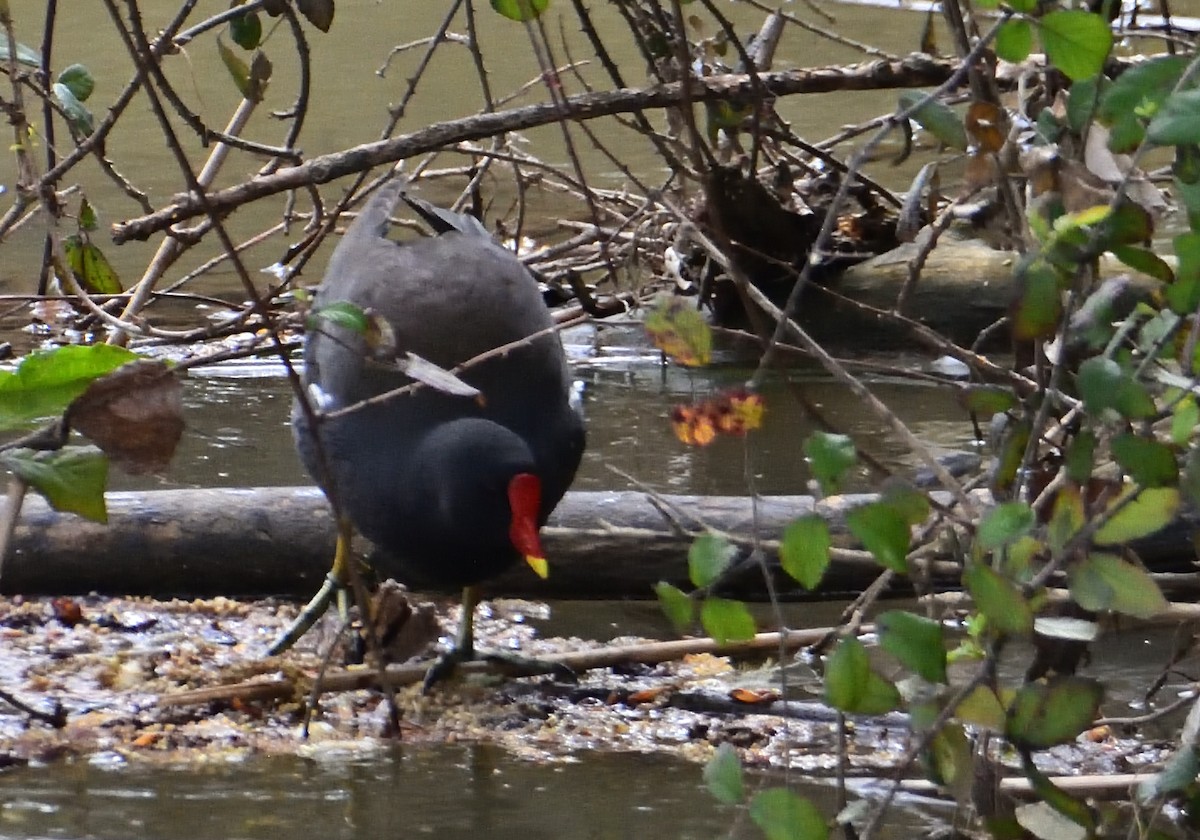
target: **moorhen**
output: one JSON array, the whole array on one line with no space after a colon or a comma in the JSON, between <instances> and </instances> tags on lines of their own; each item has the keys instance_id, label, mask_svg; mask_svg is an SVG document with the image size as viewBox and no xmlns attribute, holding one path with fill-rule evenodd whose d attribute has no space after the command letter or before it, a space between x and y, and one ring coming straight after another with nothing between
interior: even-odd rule
<instances>
[{"instance_id":1,"label":"moorhen","mask_svg":"<svg viewBox=\"0 0 1200 840\"><path fill-rule=\"evenodd\" d=\"M329 494L332 488L343 515L387 555L377 571L397 578L463 587L463 615L455 647L431 670L426 687L459 662L474 657L472 622L478 584L524 558L543 578L546 573L538 532L572 481L584 450L584 430L564 352L536 283L514 254L498 245L478 220L404 196L437 235L403 245L385 237L389 220L404 183L394 177L371 198L334 251L315 300L318 327L308 334L304 353L306 390L318 415L335 411L412 382L394 363L412 353L447 370L495 348L537 336L464 370L459 378L480 391L478 398L457 396L429 386L332 418L319 418L327 476L306 414L297 401L292 414L295 443L307 470ZM320 316L322 308L345 301L390 328L391 358L381 360L362 332ZM348 528L342 528L331 581L345 583ZM272 651L292 643L281 638Z\"/></svg>"}]
</instances>

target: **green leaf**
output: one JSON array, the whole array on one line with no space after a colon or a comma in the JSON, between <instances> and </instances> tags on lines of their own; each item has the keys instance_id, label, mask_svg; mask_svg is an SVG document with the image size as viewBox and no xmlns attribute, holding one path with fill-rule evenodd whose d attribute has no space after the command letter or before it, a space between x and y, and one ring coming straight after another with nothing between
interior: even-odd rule
<instances>
[{"instance_id":1,"label":"green leaf","mask_svg":"<svg viewBox=\"0 0 1200 840\"><path fill-rule=\"evenodd\" d=\"M1178 483L1178 467L1175 454L1169 446L1154 439L1142 437L1126 431L1112 440L1111 447L1114 458L1121 467L1135 482L1144 487L1172 486Z\"/></svg>"},{"instance_id":2,"label":"green leaf","mask_svg":"<svg viewBox=\"0 0 1200 840\"><path fill-rule=\"evenodd\" d=\"M883 566L901 573L907 573L906 557L911 537L910 526L904 514L885 502L874 502L854 508L846 514L847 528L876 559Z\"/></svg>"},{"instance_id":3,"label":"green leaf","mask_svg":"<svg viewBox=\"0 0 1200 840\"><path fill-rule=\"evenodd\" d=\"M718 644L748 640L754 637L756 630L754 621L745 603L740 601L713 597L708 597L702 604L700 616L704 631Z\"/></svg>"},{"instance_id":4,"label":"green leaf","mask_svg":"<svg viewBox=\"0 0 1200 840\"><path fill-rule=\"evenodd\" d=\"M695 539L688 551L689 577L695 587L702 588L710 585L728 568L736 553L736 549L724 537L713 534L703 534Z\"/></svg>"},{"instance_id":5,"label":"green leaf","mask_svg":"<svg viewBox=\"0 0 1200 840\"><path fill-rule=\"evenodd\" d=\"M823 493L831 495L837 492L844 476L857 463L857 455L854 443L848 436L817 431L808 437L803 444L803 451L814 476L817 480Z\"/></svg>"},{"instance_id":6,"label":"green leaf","mask_svg":"<svg viewBox=\"0 0 1200 840\"><path fill-rule=\"evenodd\" d=\"M1170 283L1174 278L1174 274L1170 266L1160 257L1149 249L1128 245L1116 245L1111 248L1113 255L1124 264L1163 283Z\"/></svg>"},{"instance_id":7,"label":"green leaf","mask_svg":"<svg viewBox=\"0 0 1200 840\"><path fill-rule=\"evenodd\" d=\"M221 59L237 89L245 99L250 99L250 69L248 64L229 47L223 41L219 35L216 39L218 51Z\"/></svg>"},{"instance_id":8,"label":"green leaf","mask_svg":"<svg viewBox=\"0 0 1200 840\"><path fill-rule=\"evenodd\" d=\"M708 364L711 356L712 330L701 313L678 297L672 296L648 312L644 321L644 329L654 345L674 361L685 366L702 366Z\"/></svg>"},{"instance_id":9,"label":"green leaf","mask_svg":"<svg viewBox=\"0 0 1200 840\"><path fill-rule=\"evenodd\" d=\"M96 522L105 523L107 519L104 492L107 485L108 460L98 448L92 446L80 447L73 446L49 452L34 452L23 449L6 452L0 455L0 463L39 492L55 510L74 513Z\"/></svg>"},{"instance_id":10,"label":"green leaf","mask_svg":"<svg viewBox=\"0 0 1200 840\"><path fill-rule=\"evenodd\" d=\"M1044 553L1046 546L1043 542L1032 536L1027 535L1019 538L1007 547L1002 554L997 570L1008 579L1023 584L1032 578L1034 571L1034 560Z\"/></svg>"},{"instance_id":11,"label":"green leaf","mask_svg":"<svg viewBox=\"0 0 1200 840\"><path fill-rule=\"evenodd\" d=\"M1200 143L1200 90L1191 89L1171 93L1147 127L1147 136L1150 141L1160 145L1190 145Z\"/></svg>"},{"instance_id":12,"label":"green leaf","mask_svg":"<svg viewBox=\"0 0 1200 840\"><path fill-rule=\"evenodd\" d=\"M1190 315L1200 304L1200 233L1192 231L1181 234L1173 238L1173 246L1178 262L1174 282L1165 289L1164 293L1171 310L1180 315Z\"/></svg>"},{"instance_id":13,"label":"green leaf","mask_svg":"<svg viewBox=\"0 0 1200 840\"><path fill-rule=\"evenodd\" d=\"M655 585L655 591L662 609L664 613L678 632L685 633L691 629L695 615L695 605L693 600L685 593L668 582L661 581Z\"/></svg>"},{"instance_id":14,"label":"green leaf","mask_svg":"<svg viewBox=\"0 0 1200 840\"><path fill-rule=\"evenodd\" d=\"M1138 490L1132 487L1121 494L1110 506L1114 506L1133 493L1137 493L1137 497L1119 509L1094 535L1094 543L1102 546L1119 545L1153 534L1173 521L1181 501L1179 489L1172 487L1157 487Z\"/></svg>"},{"instance_id":15,"label":"green leaf","mask_svg":"<svg viewBox=\"0 0 1200 840\"><path fill-rule=\"evenodd\" d=\"M826 702L835 708L845 711L851 711L856 708L865 691L870 669L868 654L863 644L853 637L843 637L829 658L825 669L824 692Z\"/></svg>"},{"instance_id":16,"label":"green leaf","mask_svg":"<svg viewBox=\"0 0 1200 840\"><path fill-rule=\"evenodd\" d=\"M1086 518L1085 506L1079 489L1075 485L1067 484L1059 490L1054 499L1050 520L1047 526L1047 539L1053 553L1060 553L1085 524Z\"/></svg>"},{"instance_id":17,"label":"green leaf","mask_svg":"<svg viewBox=\"0 0 1200 840\"><path fill-rule=\"evenodd\" d=\"M1036 121L1035 145L1046 145L1059 143L1066 129L1064 123L1048 109L1043 109L1039 114Z\"/></svg>"},{"instance_id":18,"label":"green leaf","mask_svg":"<svg viewBox=\"0 0 1200 840\"><path fill-rule=\"evenodd\" d=\"M960 404L969 412L986 417L1007 411L1016 407L1018 403L1016 396L1011 389L995 386L971 386L957 392Z\"/></svg>"},{"instance_id":19,"label":"green leaf","mask_svg":"<svg viewBox=\"0 0 1200 840\"><path fill-rule=\"evenodd\" d=\"M1017 274L1017 293L1012 312L1014 334L1018 339L1029 340L1048 337L1054 334L1063 310L1059 285L1059 272L1045 261L1038 259L1020 268Z\"/></svg>"},{"instance_id":20,"label":"green leaf","mask_svg":"<svg viewBox=\"0 0 1200 840\"><path fill-rule=\"evenodd\" d=\"M1021 687L1009 708L1005 734L1016 745L1034 750L1043 749L1073 741L1077 735L1090 726L1095 719L1103 693L1102 687L1094 680L1073 676L1055 676L1044 682L1031 682Z\"/></svg>"},{"instance_id":21,"label":"green leaf","mask_svg":"<svg viewBox=\"0 0 1200 840\"><path fill-rule=\"evenodd\" d=\"M120 294L123 290L118 275L98 246L78 234L73 234L64 240L64 249L69 266L76 280L85 291L94 294Z\"/></svg>"},{"instance_id":22,"label":"green leaf","mask_svg":"<svg viewBox=\"0 0 1200 840\"><path fill-rule=\"evenodd\" d=\"M34 69L40 69L42 60L40 52L19 42L16 45L16 59L18 63ZM0 38L0 62L8 63L10 56L8 38Z\"/></svg>"},{"instance_id":23,"label":"green leaf","mask_svg":"<svg viewBox=\"0 0 1200 840\"><path fill-rule=\"evenodd\" d=\"M540 16L548 6L550 0L491 0L492 8L503 16L511 20L519 22L525 22L533 20Z\"/></svg>"},{"instance_id":24,"label":"green leaf","mask_svg":"<svg viewBox=\"0 0 1200 840\"><path fill-rule=\"evenodd\" d=\"M1094 76L1087 79L1077 81L1069 88L1066 112L1067 122L1073 132L1082 135L1085 128L1094 116L1102 101L1102 94L1111 87L1111 82L1103 76Z\"/></svg>"},{"instance_id":25,"label":"green leaf","mask_svg":"<svg viewBox=\"0 0 1200 840\"><path fill-rule=\"evenodd\" d=\"M929 500L925 493L913 487L902 483L892 485L886 488L882 497L882 502L900 514L911 527L923 523L929 514Z\"/></svg>"},{"instance_id":26,"label":"green leaf","mask_svg":"<svg viewBox=\"0 0 1200 840\"><path fill-rule=\"evenodd\" d=\"M776 787L760 791L752 799L749 808L750 817L769 840L828 840L828 827L818 808L808 799L800 796L785 788Z\"/></svg>"},{"instance_id":27,"label":"green leaf","mask_svg":"<svg viewBox=\"0 0 1200 840\"><path fill-rule=\"evenodd\" d=\"M955 710L955 717L963 722L998 732L1003 731L1006 718L1005 710L993 690L980 684L959 703Z\"/></svg>"},{"instance_id":28,"label":"green leaf","mask_svg":"<svg viewBox=\"0 0 1200 840\"><path fill-rule=\"evenodd\" d=\"M1100 118L1110 124L1120 119L1151 119L1177 84L1188 64L1188 58L1181 56L1159 56L1145 62L1134 65L1121 74L1104 89L1101 99Z\"/></svg>"},{"instance_id":29,"label":"green leaf","mask_svg":"<svg viewBox=\"0 0 1200 840\"><path fill-rule=\"evenodd\" d=\"M1175 157L1172 167L1172 174L1175 179L1188 185L1195 185L1200 183L1200 145L1183 145L1175 148ZM1189 199L1187 203L1190 207L1195 203Z\"/></svg>"},{"instance_id":30,"label":"green leaf","mask_svg":"<svg viewBox=\"0 0 1200 840\"><path fill-rule=\"evenodd\" d=\"M85 137L94 131L94 118L89 109L80 102L66 85L59 83L54 83L51 88L54 99L60 104L76 137Z\"/></svg>"},{"instance_id":31,"label":"green leaf","mask_svg":"<svg viewBox=\"0 0 1200 840\"><path fill-rule=\"evenodd\" d=\"M807 589L812 590L818 586L830 562L831 539L828 527L822 518L816 515L808 515L795 520L786 527L780 545L781 565L785 572Z\"/></svg>"},{"instance_id":32,"label":"green leaf","mask_svg":"<svg viewBox=\"0 0 1200 840\"><path fill-rule=\"evenodd\" d=\"M78 225L81 230L88 231L92 231L96 230L98 226L96 213L94 208L86 198L81 198L78 219Z\"/></svg>"},{"instance_id":33,"label":"green leaf","mask_svg":"<svg viewBox=\"0 0 1200 840\"><path fill-rule=\"evenodd\" d=\"M1021 19L1010 19L1002 24L998 32L994 44L996 54L1005 61L1016 63L1023 62L1031 52L1033 41L1033 31L1032 26L1028 21Z\"/></svg>"},{"instance_id":34,"label":"green leaf","mask_svg":"<svg viewBox=\"0 0 1200 840\"><path fill-rule=\"evenodd\" d=\"M972 747L962 726L956 723L947 723L934 734L930 742L926 757L934 779L937 783L948 788L957 801L969 802L974 777L974 759Z\"/></svg>"},{"instance_id":35,"label":"green leaf","mask_svg":"<svg viewBox=\"0 0 1200 840\"><path fill-rule=\"evenodd\" d=\"M357 305L344 301L336 301L321 307L310 313L306 321L306 329L310 331L318 331L326 327L335 327L347 330L357 335L365 336L369 330L370 322L365 312Z\"/></svg>"},{"instance_id":36,"label":"green leaf","mask_svg":"<svg viewBox=\"0 0 1200 840\"><path fill-rule=\"evenodd\" d=\"M95 80L85 66L81 64L72 64L63 70L55 80L69 89L77 101L82 102L87 100L93 92L95 87Z\"/></svg>"},{"instance_id":37,"label":"green leaf","mask_svg":"<svg viewBox=\"0 0 1200 840\"><path fill-rule=\"evenodd\" d=\"M1086 227L1092 227L1108 220L1113 215L1113 210L1108 204L1098 204L1081 210L1064 214L1055 219L1052 226L1055 232L1060 234Z\"/></svg>"},{"instance_id":38,"label":"green leaf","mask_svg":"<svg viewBox=\"0 0 1200 840\"><path fill-rule=\"evenodd\" d=\"M926 102L912 112L912 118L927 131L948 147L964 151L968 148L969 142L962 120L956 112L942 102L935 99ZM920 91L909 91L899 96L899 104L902 111L909 112L926 98L926 94Z\"/></svg>"},{"instance_id":39,"label":"green leaf","mask_svg":"<svg viewBox=\"0 0 1200 840\"><path fill-rule=\"evenodd\" d=\"M942 627L940 623L904 610L891 610L877 616L876 623L879 630L881 647L894 656L904 665L930 683L947 683L945 645Z\"/></svg>"},{"instance_id":40,"label":"green leaf","mask_svg":"<svg viewBox=\"0 0 1200 840\"><path fill-rule=\"evenodd\" d=\"M1131 154L1142 144L1145 138L1145 129L1143 123L1132 114L1126 114L1119 117L1111 126L1108 144L1109 150L1116 154Z\"/></svg>"},{"instance_id":41,"label":"green leaf","mask_svg":"<svg viewBox=\"0 0 1200 840\"><path fill-rule=\"evenodd\" d=\"M1039 20L1041 40L1048 59L1071 80L1082 80L1097 75L1101 71L1112 46L1112 34L1109 23L1100 15L1080 10L1060 10L1048 13Z\"/></svg>"},{"instance_id":42,"label":"green leaf","mask_svg":"<svg viewBox=\"0 0 1200 840\"><path fill-rule=\"evenodd\" d=\"M1179 446L1183 446L1190 442L1193 433L1196 427L1200 422L1200 406L1193 397L1189 396L1180 400L1173 409L1170 434L1173 443Z\"/></svg>"},{"instance_id":43,"label":"green leaf","mask_svg":"<svg viewBox=\"0 0 1200 840\"><path fill-rule=\"evenodd\" d=\"M1021 465L1031 432L1031 423L1026 417L1008 424L1003 433L995 471L993 477L994 490L1005 492L1013 486L1018 471Z\"/></svg>"},{"instance_id":44,"label":"green leaf","mask_svg":"<svg viewBox=\"0 0 1200 840\"><path fill-rule=\"evenodd\" d=\"M989 552L1008 544L1030 532L1034 524L1035 516L1029 505L1023 502L1005 502L986 512L978 528L976 541L981 550Z\"/></svg>"},{"instance_id":45,"label":"green leaf","mask_svg":"<svg viewBox=\"0 0 1200 840\"><path fill-rule=\"evenodd\" d=\"M1143 619L1149 619L1166 611L1169 605L1158 586L1145 570L1114 555L1094 552L1073 566L1069 576L1069 586L1073 599L1084 609L1096 611L1110 610Z\"/></svg>"},{"instance_id":46,"label":"green leaf","mask_svg":"<svg viewBox=\"0 0 1200 840\"><path fill-rule=\"evenodd\" d=\"M249 12L229 21L230 36L234 42L247 51L251 51L260 46L263 32L260 17L254 12Z\"/></svg>"},{"instance_id":47,"label":"green leaf","mask_svg":"<svg viewBox=\"0 0 1200 840\"><path fill-rule=\"evenodd\" d=\"M894 685L875 674L870 668L867 651L860 641L852 637L844 637L828 660L825 672L825 699L828 704L844 712L870 715L881 714L896 708L900 702L900 695Z\"/></svg>"},{"instance_id":48,"label":"green leaf","mask_svg":"<svg viewBox=\"0 0 1200 840\"><path fill-rule=\"evenodd\" d=\"M1193 181L1186 180L1177 173L1172 182L1172 191L1177 201L1186 211L1188 225L1194 230L1200 230L1200 177L1196 177L1194 173L1187 173L1197 179ZM1182 157L1181 152L1186 149L1190 149L1194 147L1176 147L1177 158ZM1196 163L1197 168L1200 168L1200 163Z\"/></svg>"},{"instance_id":49,"label":"green leaf","mask_svg":"<svg viewBox=\"0 0 1200 840\"><path fill-rule=\"evenodd\" d=\"M1104 357L1092 357L1080 364L1077 376L1077 385L1086 409L1095 416L1107 409L1113 409L1128 419L1146 419L1154 416L1156 412L1153 400L1143 386L1123 371L1117 361Z\"/></svg>"},{"instance_id":50,"label":"green leaf","mask_svg":"<svg viewBox=\"0 0 1200 840\"><path fill-rule=\"evenodd\" d=\"M980 611L985 617L989 626L999 633L1007 635L1029 636L1033 629L1033 614L1028 602L1017 587L985 563L968 562L963 574L963 581Z\"/></svg>"},{"instance_id":51,"label":"green leaf","mask_svg":"<svg viewBox=\"0 0 1200 840\"><path fill-rule=\"evenodd\" d=\"M1021 757L1022 769L1029 783L1033 796L1038 800L1015 808L1015 815L1020 826L1036 837L1048 840L1080 840L1097 836L1094 813L1087 804L1075 799L1054 784L1037 766L1028 750Z\"/></svg>"},{"instance_id":52,"label":"green leaf","mask_svg":"<svg viewBox=\"0 0 1200 840\"><path fill-rule=\"evenodd\" d=\"M736 748L727 742L720 745L706 764L703 771L703 778L709 790L716 799L725 804L737 804L743 801L745 793L742 769Z\"/></svg>"},{"instance_id":53,"label":"green leaf","mask_svg":"<svg viewBox=\"0 0 1200 840\"><path fill-rule=\"evenodd\" d=\"M136 354L124 348L101 344L90 346L67 346L31 354L22 361L14 372L0 371L0 429L10 429L35 420L60 415L74 399L84 392L92 381L137 358Z\"/></svg>"}]
</instances>

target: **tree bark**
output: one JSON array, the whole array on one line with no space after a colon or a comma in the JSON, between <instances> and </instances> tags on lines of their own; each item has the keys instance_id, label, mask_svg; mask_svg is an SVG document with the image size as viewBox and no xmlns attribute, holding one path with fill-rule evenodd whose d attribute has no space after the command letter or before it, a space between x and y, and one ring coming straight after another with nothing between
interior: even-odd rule
<instances>
[{"instance_id":1,"label":"tree bark","mask_svg":"<svg viewBox=\"0 0 1200 840\"><path fill-rule=\"evenodd\" d=\"M508 132L522 131L567 119L581 120L681 105L687 96L696 102L723 100L750 102L758 98L750 75L726 75L691 79L686 95L680 82L644 88L593 92L567 97L561 109L553 103L542 103L433 124L417 132L324 155L229 188L208 193L207 205L222 214L253 200L315 184L322 184L371 168L463 142L483 139ZM899 61L879 60L857 65L799 69L759 74L761 84L771 96L840 91L935 87L950 77L958 62L916 54ZM144 240L172 225L207 212L204 204L191 194L148 215L112 224L112 236L117 245L130 240Z\"/></svg>"},{"instance_id":2,"label":"tree bark","mask_svg":"<svg viewBox=\"0 0 1200 840\"><path fill-rule=\"evenodd\" d=\"M52 511L39 496L28 498L14 536L13 549L0 572L0 592L7 594L77 594L89 592L164 597L312 595L329 569L334 547L334 526L323 496L316 488L276 487L108 493L109 522L106 526ZM702 522L729 535L747 550L754 533L755 514L750 497L661 496L662 510L646 493L630 492L569 492L542 533L552 572L543 582L520 564L485 585L486 594L544 598L650 598L655 583L664 579L688 590L687 551ZM777 542L788 522L813 512L827 521L834 536L834 559L816 597L778 571L774 577L782 597L794 600L861 591L882 570L866 552L856 550L843 522L845 511L878 497L862 493L817 501L808 496L769 497L758 500L758 533L768 562L776 566ZM1133 547L1150 566L1165 570L1188 566L1194 517L1190 514ZM746 598L765 597L764 581L757 564L749 563L720 587L722 592ZM919 564L935 586L957 586L957 564L947 556ZM942 503L951 504L948 493L933 493ZM430 589L417 580L402 580L415 588ZM376 562L381 571L393 571L382 561Z\"/></svg>"}]
</instances>

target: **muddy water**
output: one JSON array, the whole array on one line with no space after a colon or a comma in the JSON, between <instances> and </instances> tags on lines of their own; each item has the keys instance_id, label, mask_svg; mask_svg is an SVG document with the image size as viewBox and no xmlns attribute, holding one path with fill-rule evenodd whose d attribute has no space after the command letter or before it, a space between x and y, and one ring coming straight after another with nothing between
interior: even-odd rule
<instances>
[{"instance_id":1,"label":"muddy water","mask_svg":"<svg viewBox=\"0 0 1200 840\"><path fill-rule=\"evenodd\" d=\"M668 838L761 837L744 815L718 804L705 790L696 766L653 755L595 754L580 762L545 767L517 760L487 747L447 747L435 750L393 750L364 761L282 759L176 770L126 768L115 770L96 765L20 771L3 776L5 802L0 807L0 838L172 838L176 840L272 840L279 837L343 839L428 836L445 840L542 840L602 840L637 837ZM835 810L830 788L811 785L805 790L827 813Z\"/></svg>"},{"instance_id":2,"label":"muddy water","mask_svg":"<svg viewBox=\"0 0 1200 840\"><path fill-rule=\"evenodd\" d=\"M670 420L671 408L744 383L752 369L732 364L698 372L661 364L658 352L638 347L601 348L569 343L575 374L584 384L589 447L574 487L583 490L626 489L640 483L661 492L724 495L804 493L809 476L800 444L814 429L780 379L769 382L763 391L766 407L763 428L747 440L723 439L701 450L683 445L673 436ZM285 485L310 483L293 452L288 421L292 395L277 365L257 363L197 369L186 381L186 414L190 428L166 477L135 480L113 475L114 489L201 486ZM949 387L878 378L869 381L873 391L936 452L973 447L972 426ZM866 413L852 396L816 371L800 368L788 374L833 424L895 471L909 473L918 462L874 416ZM889 356L885 361L899 369L922 371L930 359L914 356ZM866 474L860 474L850 488L870 489ZM640 327L629 327L629 345L642 340ZM587 337L577 332L568 341Z\"/></svg>"},{"instance_id":3,"label":"muddy water","mask_svg":"<svg viewBox=\"0 0 1200 840\"><path fill-rule=\"evenodd\" d=\"M341 0L331 33L323 34L307 27L312 69L312 101L298 144L308 157L379 139L391 106L401 101L424 50L417 47L397 54L381 75L393 47L434 33L447 10L447 2ZM52 55L56 71L76 62L86 65L98 81L88 107L101 115L134 74L102 4L60 4ZM159 207L183 186L178 167L166 147L144 96L135 99L107 143L107 154L119 171ZM406 110L396 133L413 132L432 122L472 115L484 106L473 64L464 47L442 45ZM212 33L198 37L164 67L182 99L207 124L222 129L240 99L220 60ZM502 98L540 75L524 29L499 18L486 3L477 3L481 44L494 96ZM778 107L798 135L815 142L845 126L892 109L895 92L791 97ZM895 54L909 53L916 45L923 17L852 6L829 7L837 22L832 24L798 8L793 13L839 34ZM286 26L279 28L264 47L275 67L265 101L252 117L243 135L268 145L279 145L286 129L271 113L290 109L297 94L299 64ZM581 60L580 77L603 88L610 85L581 35L568 3L552 4L546 23L558 64ZM27 225L1 245L0 291L30 291L41 261L41 233L36 223ZM862 61L868 55L791 26L775 59L778 68ZM98 210L101 227L142 213L91 160L73 171L64 186L79 183ZM597 121L593 127L623 164L654 184L666 175L651 143L612 122ZM623 25L612 3L591 3L596 24L630 86L646 84L645 64L627 38L617 37ZM157 242L110 246L101 232L97 239L126 282L139 277ZM596 186L621 188L626 178L576 130L575 150ZM576 199L536 186L528 192L533 218L582 217L586 211ZM11 0L18 41L39 46L46 4L44 0ZM236 240L253 234L279 219L282 202L264 201L260 207L237 213L227 221ZM553 164L568 159L560 130L550 127L525 132L529 151ZM220 187L236 183L258 170L261 160L236 151L217 180ZM743 4L722 3L721 12L732 16L744 38L757 29L763 14ZM143 0L140 4L149 32L165 23L178 5L174 0ZM245 254L251 272L276 261L289 243L281 237ZM218 270L195 289L241 295L232 274ZM204 244L187 255L166 277L168 283L216 253ZM717 25L701 8L692 6L693 39L715 34ZM185 128L180 138L196 170L209 153ZM465 179L460 177L424 188L434 199L455 194ZM543 100L547 94L539 84L501 106L515 107ZM0 183L11 188L15 175L13 155L0 155ZM912 173L880 165L874 174L900 186ZM470 158L445 153L434 168L469 166ZM507 213L509 198L500 193L491 215ZM565 82L570 93L584 90L572 75ZM338 197L339 184L323 187L326 196ZM450 30L465 32L461 13ZM484 187L503 190L503 176ZM534 221L533 234L553 233ZM0 194L0 211L12 199Z\"/></svg>"}]
</instances>

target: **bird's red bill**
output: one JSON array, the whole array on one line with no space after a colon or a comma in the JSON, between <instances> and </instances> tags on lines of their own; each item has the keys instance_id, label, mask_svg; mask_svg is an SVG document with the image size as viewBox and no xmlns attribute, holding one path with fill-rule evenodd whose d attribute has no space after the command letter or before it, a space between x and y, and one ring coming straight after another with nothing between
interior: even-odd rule
<instances>
[{"instance_id":1,"label":"bird's red bill","mask_svg":"<svg viewBox=\"0 0 1200 840\"><path fill-rule=\"evenodd\" d=\"M530 473L521 473L511 479L508 486L508 497L512 516L509 534L513 545L539 577L546 578L548 571L538 532L538 520L540 509L541 483L538 477Z\"/></svg>"}]
</instances>

